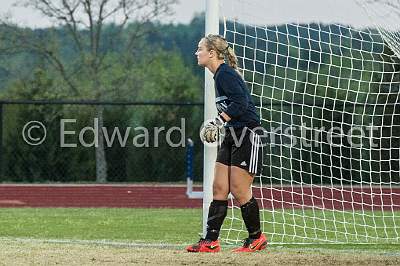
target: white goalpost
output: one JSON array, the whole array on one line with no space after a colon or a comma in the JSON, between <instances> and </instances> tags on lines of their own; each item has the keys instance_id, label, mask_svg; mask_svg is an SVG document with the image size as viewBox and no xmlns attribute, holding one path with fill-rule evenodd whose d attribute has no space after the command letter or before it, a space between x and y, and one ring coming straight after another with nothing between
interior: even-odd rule
<instances>
[{"instance_id":1,"label":"white goalpost","mask_svg":"<svg viewBox=\"0 0 400 266\"><path fill-rule=\"evenodd\" d=\"M207 222L209 205L212 201L213 196L212 191L212 187L214 171L214 164L210 162L215 162L217 148L209 145L205 145L204 148L203 179L203 235L205 238L206 232ZM204 111L204 121L215 118L217 114L217 111L215 105L215 97L214 84L212 75L209 71L205 71L205 81L204 88L205 86L204 104L205 102ZM219 1L211 0L206 0L205 34L219 34Z\"/></svg>"},{"instance_id":2,"label":"white goalpost","mask_svg":"<svg viewBox=\"0 0 400 266\"><path fill-rule=\"evenodd\" d=\"M218 25L223 25L223 34L238 56L240 68L257 107L265 133L266 145L264 149L263 170L253 183L253 194L259 203L262 229L272 243L400 243L400 26L400 1L360 0L351 3L363 15L369 17L370 25L349 25L346 20L324 21L271 21L268 17L269 12L280 12L263 0L207 0L206 19L206 33L218 33ZM248 235L241 217L239 205L231 198L227 217L221 231L221 239L229 243L237 243ZM204 168L203 233L206 228L208 206L212 199L212 180L216 149L205 146ZM215 116L212 75L206 73L205 120Z\"/></svg>"}]
</instances>

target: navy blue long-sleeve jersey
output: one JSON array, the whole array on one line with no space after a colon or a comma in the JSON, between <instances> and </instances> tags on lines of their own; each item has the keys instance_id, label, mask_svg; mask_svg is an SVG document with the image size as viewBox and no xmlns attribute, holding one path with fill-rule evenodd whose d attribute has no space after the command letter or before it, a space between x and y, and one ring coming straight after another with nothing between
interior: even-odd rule
<instances>
[{"instance_id":1,"label":"navy blue long-sleeve jersey","mask_svg":"<svg viewBox=\"0 0 400 266\"><path fill-rule=\"evenodd\" d=\"M248 127L253 128L260 125L260 119L251 96L242 77L236 72L237 71L223 62L218 68L214 75L215 85L216 104L218 112L219 113L225 112L231 119L226 125L226 127L232 127L236 128L243 127Z\"/></svg>"}]
</instances>

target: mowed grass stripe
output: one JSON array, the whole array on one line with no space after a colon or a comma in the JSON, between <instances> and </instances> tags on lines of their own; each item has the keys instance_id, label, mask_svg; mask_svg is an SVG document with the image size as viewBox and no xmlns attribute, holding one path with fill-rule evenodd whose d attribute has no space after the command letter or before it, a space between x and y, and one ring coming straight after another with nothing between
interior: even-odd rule
<instances>
[{"instance_id":1,"label":"mowed grass stripe","mask_svg":"<svg viewBox=\"0 0 400 266\"><path fill-rule=\"evenodd\" d=\"M146 209L100 208L5 208L0 210L0 237L9 239L24 238L32 239L79 240L90 240L129 243L139 243L183 245L197 240L202 229L201 209ZM272 246L282 243L297 243L306 240L311 243L315 237L325 237L331 241L338 241L343 242L346 238L350 239L351 235L344 235L333 230L341 230L339 221L334 224L331 220L334 214L337 218L347 214L346 220L350 223L352 218L359 216L351 214L331 213L305 212L306 219L303 219L301 209L298 213L277 211L273 213L264 211L264 218L268 221L263 224ZM362 226L357 233L362 234L368 229L372 237L377 232L382 232L381 238L386 234L391 238L395 238L398 229L376 229ZM233 230L229 232L223 231L221 236L233 240L240 240L246 237L246 232ZM235 220L225 219L224 229L232 221L236 229L243 228L240 212L235 212ZM371 246L383 251L394 247L400 250L400 246L386 243L377 244ZM335 248L348 247L364 249L371 249L365 245L333 245L327 244L325 248ZM355 227L346 224L348 232ZM315 221L311 220L312 215L319 215ZM315 223L319 229L310 229ZM310 228L303 230L304 223ZM320 217L325 217L326 221L322 221ZM325 247L318 244L314 247ZM314 248L310 244L307 248ZM308 239L304 238L305 232Z\"/></svg>"},{"instance_id":2,"label":"mowed grass stripe","mask_svg":"<svg viewBox=\"0 0 400 266\"><path fill-rule=\"evenodd\" d=\"M106 239L112 241L120 240L129 241L158 242L179 244L182 243L188 243L197 238L202 226L200 209L139 209L117 208L9 208L4 209L0 209L0 237L13 237L47 239L70 239L99 240Z\"/></svg>"},{"instance_id":3,"label":"mowed grass stripe","mask_svg":"<svg viewBox=\"0 0 400 266\"><path fill-rule=\"evenodd\" d=\"M275 209L274 211L268 210L262 210L261 215L264 230L268 235L271 242L280 243L354 243L400 243L400 212L364 211L357 211L353 212L347 211L317 210L307 209L303 210L299 209ZM221 237L236 242L247 236L246 230L241 218L241 211L236 208L229 211Z\"/></svg>"}]
</instances>

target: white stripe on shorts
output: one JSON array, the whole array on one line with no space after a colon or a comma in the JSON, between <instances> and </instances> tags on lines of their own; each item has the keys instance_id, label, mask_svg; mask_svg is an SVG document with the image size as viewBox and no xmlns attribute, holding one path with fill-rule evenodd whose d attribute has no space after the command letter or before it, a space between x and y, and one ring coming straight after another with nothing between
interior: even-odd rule
<instances>
[{"instance_id":1,"label":"white stripe on shorts","mask_svg":"<svg viewBox=\"0 0 400 266\"><path fill-rule=\"evenodd\" d=\"M251 170L253 165L253 159L254 149L254 145L255 133L253 132L251 132L252 136L252 142L251 140L252 145L251 152L250 160L249 171L251 174Z\"/></svg>"},{"instance_id":2,"label":"white stripe on shorts","mask_svg":"<svg viewBox=\"0 0 400 266\"><path fill-rule=\"evenodd\" d=\"M256 173L257 169L258 159L258 154L260 143L260 135L259 137L257 133L252 132L253 136L251 153L249 171L251 173Z\"/></svg>"},{"instance_id":3,"label":"white stripe on shorts","mask_svg":"<svg viewBox=\"0 0 400 266\"><path fill-rule=\"evenodd\" d=\"M257 134L253 133L254 136L253 137L252 149L251 160L251 167L249 167L249 172L252 173L253 173L253 170L255 161L255 157L256 143L256 135Z\"/></svg>"},{"instance_id":4,"label":"white stripe on shorts","mask_svg":"<svg viewBox=\"0 0 400 266\"><path fill-rule=\"evenodd\" d=\"M260 143L260 137L257 133L256 135L256 145L255 158L255 162L253 166L254 168L252 173L256 173L257 172L258 160L259 155L258 157L258 155Z\"/></svg>"}]
</instances>

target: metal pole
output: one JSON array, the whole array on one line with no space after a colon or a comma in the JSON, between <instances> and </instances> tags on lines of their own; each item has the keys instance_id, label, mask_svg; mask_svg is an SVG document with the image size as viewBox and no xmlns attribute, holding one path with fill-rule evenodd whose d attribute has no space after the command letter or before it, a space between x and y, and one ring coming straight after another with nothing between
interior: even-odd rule
<instances>
[{"instance_id":1,"label":"metal pole","mask_svg":"<svg viewBox=\"0 0 400 266\"><path fill-rule=\"evenodd\" d=\"M3 177L3 143L3 104L0 104L0 181Z\"/></svg>"},{"instance_id":2,"label":"metal pole","mask_svg":"<svg viewBox=\"0 0 400 266\"><path fill-rule=\"evenodd\" d=\"M186 161L186 169L187 185L187 189L186 193L189 198L191 197L193 185L193 154L194 144L193 142L189 137L187 141Z\"/></svg>"},{"instance_id":3,"label":"metal pole","mask_svg":"<svg viewBox=\"0 0 400 266\"><path fill-rule=\"evenodd\" d=\"M208 213L209 206L213 198L212 187L214 171L214 164L216 160L216 154L217 148L215 147L204 146L203 188L203 236L205 237L206 233ZM215 99L214 83L212 73L206 69L205 74L204 115L204 120L213 119L217 114L216 108L214 103ZM219 0L206 0L205 34L219 34Z\"/></svg>"}]
</instances>

